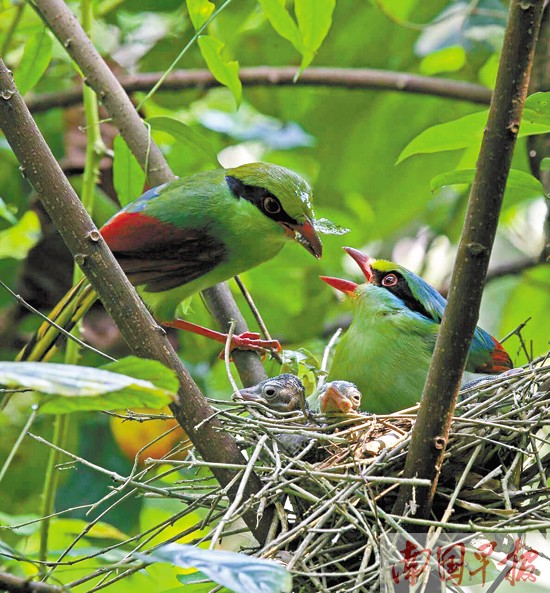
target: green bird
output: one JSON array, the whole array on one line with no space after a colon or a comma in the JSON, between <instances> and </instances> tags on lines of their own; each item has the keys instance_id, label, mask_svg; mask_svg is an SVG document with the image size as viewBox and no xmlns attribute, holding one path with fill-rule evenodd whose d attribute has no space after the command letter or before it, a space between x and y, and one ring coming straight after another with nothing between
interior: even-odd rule
<instances>
[{"instance_id":1,"label":"green bird","mask_svg":"<svg viewBox=\"0 0 550 593\"><path fill-rule=\"evenodd\" d=\"M126 274L157 320L165 325L189 330L225 343L226 336L177 318L176 312L181 302L193 295L250 269L276 256L287 242L296 241L318 259L322 254L322 245L315 228L315 219L311 204L312 191L308 183L297 174L283 167L265 163L253 163L234 168L205 171L185 178L176 179L148 191L120 211L100 229L101 234ZM93 288L84 280L70 290L49 316L51 320L69 331L98 298ZM18 360L47 360L55 351L59 330L46 321L19 355ZM261 349L274 343L258 340L259 335L247 333L234 337L233 348Z\"/></svg>"},{"instance_id":2,"label":"green bird","mask_svg":"<svg viewBox=\"0 0 550 593\"><path fill-rule=\"evenodd\" d=\"M348 330L337 346L327 380L346 379L355 383L364 396L361 405L362 410L380 414L392 413L413 406L420 401L432 356L446 301L431 285L409 270L392 262L372 259L356 249L345 247L346 251L360 267L367 281L361 284L337 278L321 277L325 282L348 296L354 308L353 320ZM475 332L465 370L473 373L496 374L512 369L512 361L500 342L478 326Z\"/></svg>"}]
</instances>

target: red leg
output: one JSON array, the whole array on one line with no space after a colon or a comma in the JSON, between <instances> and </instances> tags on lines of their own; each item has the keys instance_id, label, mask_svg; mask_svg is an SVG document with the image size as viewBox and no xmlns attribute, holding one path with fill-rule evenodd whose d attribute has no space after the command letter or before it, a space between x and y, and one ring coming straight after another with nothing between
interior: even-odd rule
<instances>
[{"instance_id":1,"label":"red leg","mask_svg":"<svg viewBox=\"0 0 550 593\"><path fill-rule=\"evenodd\" d=\"M277 340L262 340L260 334L253 332L243 332L245 333L233 336L231 342L231 351L236 349L257 351L265 354L266 351L273 350L282 351L281 346ZM162 324L166 326L191 332L214 340L224 344L227 342L227 334L222 333L181 319L167 322L163 321Z\"/></svg>"}]
</instances>

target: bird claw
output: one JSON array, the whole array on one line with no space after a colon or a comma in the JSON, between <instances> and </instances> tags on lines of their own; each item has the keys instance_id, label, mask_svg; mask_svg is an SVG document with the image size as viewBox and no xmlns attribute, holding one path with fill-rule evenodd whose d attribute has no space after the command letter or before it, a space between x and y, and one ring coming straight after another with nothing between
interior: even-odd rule
<instances>
[{"instance_id":1,"label":"bird claw","mask_svg":"<svg viewBox=\"0 0 550 593\"><path fill-rule=\"evenodd\" d=\"M237 350L245 350L258 352L264 356L273 351L281 352L282 348L280 344L277 340L266 340L262 339L260 334L255 332L244 332L240 334L232 336L230 346L230 352ZM224 350L220 354L220 358L224 359Z\"/></svg>"}]
</instances>

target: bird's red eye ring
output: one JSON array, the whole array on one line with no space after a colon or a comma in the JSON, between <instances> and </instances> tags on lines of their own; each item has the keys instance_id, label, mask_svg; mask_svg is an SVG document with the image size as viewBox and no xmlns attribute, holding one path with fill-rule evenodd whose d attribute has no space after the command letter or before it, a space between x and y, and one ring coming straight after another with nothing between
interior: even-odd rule
<instances>
[{"instance_id":1,"label":"bird's red eye ring","mask_svg":"<svg viewBox=\"0 0 550 593\"><path fill-rule=\"evenodd\" d=\"M391 273L390 273L383 277L383 278L381 282L382 286L387 287L392 287L398 284L398 278L395 274Z\"/></svg>"},{"instance_id":2,"label":"bird's red eye ring","mask_svg":"<svg viewBox=\"0 0 550 593\"><path fill-rule=\"evenodd\" d=\"M278 214L281 210L281 206L277 200L270 196L268 196L263 199L263 208L267 213L272 214Z\"/></svg>"}]
</instances>

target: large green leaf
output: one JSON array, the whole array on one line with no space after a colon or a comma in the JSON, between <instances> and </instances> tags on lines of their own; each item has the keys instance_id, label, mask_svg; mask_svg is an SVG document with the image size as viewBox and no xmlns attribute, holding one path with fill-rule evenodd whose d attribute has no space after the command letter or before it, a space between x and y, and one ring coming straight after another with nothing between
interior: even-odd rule
<instances>
[{"instance_id":1,"label":"large green leaf","mask_svg":"<svg viewBox=\"0 0 550 593\"><path fill-rule=\"evenodd\" d=\"M149 381L156 386L172 393L176 393L179 386L179 382L177 378L176 373L158 361L152 360L147 360L134 356L128 356L116 361L105 364L100 368L110 372L129 376L133 378Z\"/></svg>"},{"instance_id":2,"label":"large green leaf","mask_svg":"<svg viewBox=\"0 0 550 593\"><path fill-rule=\"evenodd\" d=\"M9 387L21 387L31 389L45 396L41 400L41 411L47 413L64 413L87 410L110 410L131 407L144 407L159 408L175 400L175 392L156 386L151 382L95 368L61 364L33 362L0 362L0 383ZM141 363L144 369L152 361L142 360ZM155 373L159 370L154 362L152 366Z\"/></svg>"},{"instance_id":3,"label":"large green leaf","mask_svg":"<svg viewBox=\"0 0 550 593\"><path fill-rule=\"evenodd\" d=\"M532 196L544 196L545 192L542 183L532 175L519 170L511 169L508 176L507 185L507 189L518 189L527 192ZM431 180L430 185L432 191L448 185L465 184L472 184L475 174L476 169L465 169L451 171L438 175Z\"/></svg>"},{"instance_id":4,"label":"large green leaf","mask_svg":"<svg viewBox=\"0 0 550 593\"><path fill-rule=\"evenodd\" d=\"M17 223L11 227L0 232L0 259L8 257L16 259L24 259L27 255L28 251L36 244L41 234L40 223L36 214L32 211L27 211Z\"/></svg>"},{"instance_id":5,"label":"large green leaf","mask_svg":"<svg viewBox=\"0 0 550 593\"><path fill-rule=\"evenodd\" d=\"M136 199L142 193L145 181L145 174L138 162L126 143L122 136L118 135L113 142L114 153L113 170L113 182L121 206L125 206L130 202Z\"/></svg>"},{"instance_id":6,"label":"large green leaf","mask_svg":"<svg viewBox=\"0 0 550 593\"><path fill-rule=\"evenodd\" d=\"M239 65L237 61L228 59L223 55L224 44L217 38L210 36L199 36L198 42L201 53L206 62L209 69L213 76L223 85L229 88L233 95L237 106L240 104L242 93L242 85L239 76Z\"/></svg>"},{"instance_id":7,"label":"large green leaf","mask_svg":"<svg viewBox=\"0 0 550 593\"><path fill-rule=\"evenodd\" d=\"M236 593L286 593L292 590L292 578L290 573L277 562L255 558L244 554L219 550L208 550L189 545L177 544L169 544L160 547L150 556L141 556L142 560L149 561L166 562L185 568L196 568L213 581L228 588Z\"/></svg>"},{"instance_id":8,"label":"large green leaf","mask_svg":"<svg viewBox=\"0 0 550 593\"><path fill-rule=\"evenodd\" d=\"M317 51L328 33L332 23L332 16L335 6L335 0L295 0L295 12L305 51L303 51L303 57L300 69L303 70L310 64Z\"/></svg>"},{"instance_id":9,"label":"large green leaf","mask_svg":"<svg viewBox=\"0 0 550 593\"><path fill-rule=\"evenodd\" d=\"M156 116L151 117L146 120L153 130L161 131L170 134L177 142L199 150L207 157L208 161L215 167L219 167L219 165L215 151L207 139L197 132L193 130L183 122L175 118L167 116Z\"/></svg>"},{"instance_id":10,"label":"large green leaf","mask_svg":"<svg viewBox=\"0 0 550 593\"><path fill-rule=\"evenodd\" d=\"M30 36L26 43L21 61L17 70L16 70L14 79L20 93L23 95L34 87L40 79L46 70L50 62L52 54L52 40L48 30L45 27L43 30Z\"/></svg>"},{"instance_id":11,"label":"large green leaf","mask_svg":"<svg viewBox=\"0 0 550 593\"><path fill-rule=\"evenodd\" d=\"M476 147L480 145L483 132L487 122L488 110L470 114L455 120L433 126L425 130L410 141L400 154L396 164L415 154L425 154L465 148L472 146ZM541 115L537 121L526 118L522 121L518 137L522 137L550 132L550 121L544 124L544 119Z\"/></svg>"},{"instance_id":12,"label":"large green leaf","mask_svg":"<svg viewBox=\"0 0 550 593\"><path fill-rule=\"evenodd\" d=\"M209 0L186 0L188 12L195 30L199 29L211 15L215 9L215 5Z\"/></svg>"},{"instance_id":13,"label":"large green leaf","mask_svg":"<svg viewBox=\"0 0 550 593\"><path fill-rule=\"evenodd\" d=\"M284 0L259 0L264 13L272 26L279 35L291 42L294 47L303 55L306 51L303 42L302 35L294 20L286 8Z\"/></svg>"}]
</instances>

